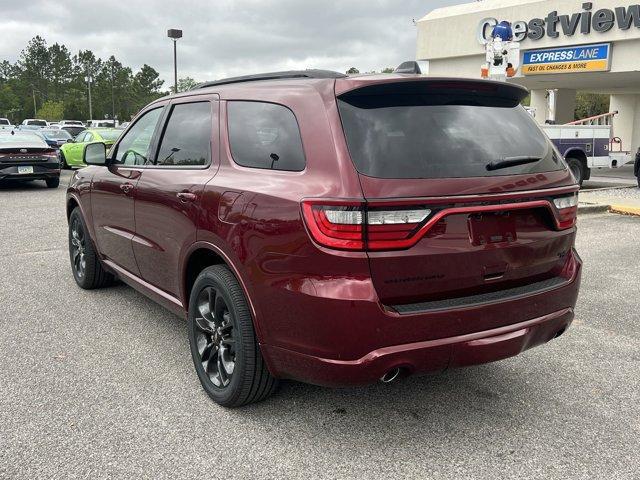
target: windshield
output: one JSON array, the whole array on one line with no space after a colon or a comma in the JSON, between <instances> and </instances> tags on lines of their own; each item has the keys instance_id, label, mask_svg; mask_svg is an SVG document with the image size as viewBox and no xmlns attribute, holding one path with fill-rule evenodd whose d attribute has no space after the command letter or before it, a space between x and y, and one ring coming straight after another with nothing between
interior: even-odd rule
<instances>
[{"instance_id":1,"label":"windshield","mask_svg":"<svg viewBox=\"0 0 640 480\"><path fill-rule=\"evenodd\" d=\"M43 120L28 120L26 124L32 126L43 126L43 127L47 126L47 122Z\"/></svg>"},{"instance_id":2,"label":"windshield","mask_svg":"<svg viewBox=\"0 0 640 480\"><path fill-rule=\"evenodd\" d=\"M537 173L564 169L562 161L555 153L550 143L527 112L521 106L507 107L472 105L468 98L459 102L448 97L447 104L442 104L442 99L425 95L401 95L363 96L337 100L350 154L358 171L364 175L383 178L439 178L472 177ZM509 157L538 157L541 161L495 170L488 170L486 165Z\"/></svg>"},{"instance_id":3,"label":"windshield","mask_svg":"<svg viewBox=\"0 0 640 480\"><path fill-rule=\"evenodd\" d=\"M10 125L10 121L9 123L8 119L0 119L0 125Z\"/></svg>"},{"instance_id":4,"label":"windshield","mask_svg":"<svg viewBox=\"0 0 640 480\"><path fill-rule=\"evenodd\" d=\"M123 132L120 130L98 130L99 135L105 140L108 141L113 141L117 140L120 135Z\"/></svg>"}]
</instances>

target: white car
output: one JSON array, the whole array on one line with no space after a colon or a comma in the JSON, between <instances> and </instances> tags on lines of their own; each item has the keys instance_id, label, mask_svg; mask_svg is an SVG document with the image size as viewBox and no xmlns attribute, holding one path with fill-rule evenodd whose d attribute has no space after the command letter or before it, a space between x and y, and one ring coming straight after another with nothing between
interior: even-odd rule
<instances>
[{"instance_id":1,"label":"white car","mask_svg":"<svg viewBox=\"0 0 640 480\"><path fill-rule=\"evenodd\" d=\"M25 126L36 127L46 127L48 126L48 122L46 120L42 119L25 119L22 123L21 125Z\"/></svg>"},{"instance_id":2,"label":"white car","mask_svg":"<svg viewBox=\"0 0 640 480\"><path fill-rule=\"evenodd\" d=\"M13 129L14 126L11 123L7 118L0 118L0 130L4 130Z\"/></svg>"},{"instance_id":3,"label":"white car","mask_svg":"<svg viewBox=\"0 0 640 480\"><path fill-rule=\"evenodd\" d=\"M76 120L61 120L59 123L60 127L69 126L75 126L84 127L85 125L82 121Z\"/></svg>"}]
</instances>

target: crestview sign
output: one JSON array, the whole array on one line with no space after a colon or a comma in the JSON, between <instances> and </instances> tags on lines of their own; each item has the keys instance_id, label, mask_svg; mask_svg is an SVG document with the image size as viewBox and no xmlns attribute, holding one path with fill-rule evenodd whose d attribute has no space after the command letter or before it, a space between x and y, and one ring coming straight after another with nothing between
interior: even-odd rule
<instances>
[{"instance_id":1,"label":"crestview sign","mask_svg":"<svg viewBox=\"0 0 640 480\"><path fill-rule=\"evenodd\" d=\"M562 35L569 37L573 36L578 31L582 34L586 35L590 34L592 30L598 32L606 32L614 28L622 30L628 30L633 27L640 28L640 4L636 4L625 7L617 7L613 9L601 9L595 10L591 2L582 4L582 11L577 13L558 15L558 11L552 11L544 18L534 18L528 21L517 21L512 23L514 40L521 41L526 39L533 40L541 40L545 35L551 38L556 38ZM485 43L490 36L493 28L499 20L495 18L485 18L480 22L478 30L478 39L479 43Z\"/></svg>"}]
</instances>

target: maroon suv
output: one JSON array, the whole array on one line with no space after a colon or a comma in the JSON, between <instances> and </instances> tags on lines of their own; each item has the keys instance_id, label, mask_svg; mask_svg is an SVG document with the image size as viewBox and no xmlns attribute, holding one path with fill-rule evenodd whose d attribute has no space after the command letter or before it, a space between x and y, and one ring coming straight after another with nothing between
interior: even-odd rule
<instances>
[{"instance_id":1,"label":"maroon suv","mask_svg":"<svg viewBox=\"0 0 640 480\"><path fill-rule=\"evenodd\" d=\"M74 277L81 288L100 288L119 278L187 320L194 367L207 393L222 406L237 406L261 400L274 391L277 379L288 378L328 386L360 384L504 359L560 336L572 321L580 281L581 261L574 248L578 188L565 162L520 104L528 91L508 83L398 75L348 77L327 71L302 71L252 76L207 83L192 91L154 101L141 112L107 154L101 143L87 145L84 161L91 166L75 173L68 188L69 246Z\"/></svg>"}]
</instances>

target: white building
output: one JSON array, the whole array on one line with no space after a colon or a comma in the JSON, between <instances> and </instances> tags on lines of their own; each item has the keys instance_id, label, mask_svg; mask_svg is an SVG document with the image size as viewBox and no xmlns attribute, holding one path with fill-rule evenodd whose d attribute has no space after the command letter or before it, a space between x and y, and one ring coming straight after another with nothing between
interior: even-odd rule
<instances>
[{"instance_id":1,"label":"white building","mask_svg":"<svg viewBox=\"0 0 640 480\"><path fill-rule=\"evenodd\" d=\"M430 75L459 76L479 78L485 52L483 40L491 34L492 26L503 19L512 22L515 39L521 42L521 59L526 63L511 80L532 90L531 105L536 111L536 119L542 123L554 116L557 124L573 121L576 91L610 94L611 98L610 110L619 112L614 121L614 135L622 139L624 150L635 152L640 146L640 5L626 0L600 0L593 2L570 0L487 0L433 10L418 22L417 60L427 60ZM599 57L588 61L565 61L585 50L584 46L603 44ZM548 90L554 90L555 105L548 106ZM549 55L535 55L545 53L552 49Z\"/></svg>"}]
</instances>

